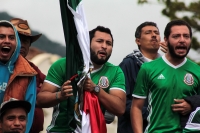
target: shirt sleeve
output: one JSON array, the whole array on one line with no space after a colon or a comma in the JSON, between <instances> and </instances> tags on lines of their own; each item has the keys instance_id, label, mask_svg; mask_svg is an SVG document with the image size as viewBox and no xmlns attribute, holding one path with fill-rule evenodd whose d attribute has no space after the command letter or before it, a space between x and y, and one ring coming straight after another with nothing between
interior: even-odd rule
<instances>
[{"instance_id":1,"label":"shirt sleeve","mask_svg":"<svg viewBox=\"0 0 200 133\"><path fill-rule=\"evenodd\" d=\"M141 67L137 76L135 87L132 95L133 97L145 99L147 97L148 91L148 79L149 81L148 71L146 67L145 68L145 64L144 63Z\"/></svg>"},{"instance_id":2,"label":"shirt sleeve","mask_svg":"<svg viewBox=\"0 0 200 133\"><path fill-rule=\"evenodd\" d=\"M124 74L119 66L117 70L116 69L115 77L114 81L110 87L110 91L112 89L118 89L124 91L126 94L125 87L125 79Z\"/></svg>"},{"instance_id":3,"label":"shirt sleeve","mask_svg":"<svg viewBox=\"0 0 200 133\"><path fill-rule=\"evenodd\" d=\"M63 59L61 60L56 61L53 65L52 63L52 65L48 71L48 73L46 77L45 82L50 82L56 86L58 87L62 86L63 82L64 84L65 76L65 66L66 66L64 61Z\"/></svg>"},{"instance_id":4,"label":"shirt sleeve","mask_svg":"<svg viewBox=\"0 0 200 133\"><path fill-rule=\"evenodd\" d=\"M30 130L32 125L34 114L35 107L36 103L36 77L34 76L29 84L28 88L26 92L25 100L31 103L31 109L29 113L28 112L27 122L26 129L26 133L29 133Z\"/></svg>"}]
</instances>

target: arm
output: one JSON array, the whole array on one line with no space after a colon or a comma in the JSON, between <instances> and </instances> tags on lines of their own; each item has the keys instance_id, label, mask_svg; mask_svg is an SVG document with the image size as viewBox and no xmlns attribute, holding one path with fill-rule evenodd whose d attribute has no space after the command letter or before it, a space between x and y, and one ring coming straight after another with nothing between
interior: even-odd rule
<instances>
[{"instance_id":1,"label":"arm","mask_svg":"<svg viewBox=\"0 0 200 133\"><path fill-rule=\"evenodd\" d=\"M46 108L55 106L56 105L69 97L73 95L73 93L69 93L72 91L72 86L70 85L71 81L69 80L67 81L62 85L61 89L62 90L58 92L59 88L47 82L43 83L41 90L38 94L37 97L37 105L40 107L46 107Z\"/></svg>"},{"instance_id":2,"label":"arm","mask_svg":"<svg viewBox=\"0 0 200 133\"><path fill-rule=\"evenodd\" d=\"M188 120L189 114L197 108L194 106L198 106L199 100L199 95L193 95L195 96L191 96L184 98L186 99L175 99L173 100L177 103L172 105L172 110L175 112L177 112L181 114L180 120L181 122L181 127L184 128Z\"/></svg>"},{"instance_id":3,"label":"arm","mask_svg":"<svg viewBox=\"0 0 200 133\"><path fill-rule=\"evenodd\" d=\"M174 99L175 104L170 105L172 106L172 110L175 112L181 113L182 115L186 115L190 113L192 110L191 105L190 107L190 103L189 105L184 99Z\"/></svg>"},{"instance_id":4,"label":"arm","mask_svg":"<svg viewBox=\"0 0 200 133\"><path fill-rule=\"evenodd\" d=\"M132 100L132 92L133 92L136 79L136 77L138 73L140 66L141 65L137 64L137 60L133 57L127 57L129 58L125 58L119 65L122 70L124 74L125 80L126 96L126 107L124 115L128 118L130 119L130 112Z\"/></svg>"},{"instance_id":5,"label":"arm","mask_svg":"<svg viewBox=\"0 0 200 133\"><path fill-rule=\"evenodd\" d=\"M102 89L101 88L100 93L97 94L99 100L104 107L110 112L118 116L122 115L124 113L125 109L126 96L124 92L120 90L110 90L110 93L109 94L107 93Z\"/></svg>"},{"instance_id":6,"label":"arm","mask_svg":"<svg viewBox=\"0 0 200 133\"><path fill-rule=\"evenodd\" d=\"M131 124L134 132L137 133L143 133L143 123L142 112L142 108L144 104L145 100L146 99L133 98L130 115L131 115Z\"/></svg>"},{"instance_id":7,"label":"arm","mask_svg":"<svg viewBox=\"0 0 200 133\"><path fill-rule=\"evenodd\" d=\"M66 70L65 69L66 67L65 58L61 58L52 64L52 65L48 71L48 73L45 82L44 82L40 91L37 96L37 103L38 107L52 107L56 105L69 97L73 95L74 94L70 93L72 90L71 82L68 80L69 81L65 81L66 78L65 77Z\"/></svg>"},{"instance_id":8,"label":"arm","mask_svg":"<svg viewBox=\"0 0 200 133\"><path fill-rule=\"evenodd\" d=\"M190 96L183 99L177 99L173 100L177 103L172 105L172 110L176 112L180 112L182 115L186 115L190 113L195 110L196 110L197 107L200 107L200 95L192 95L194 96Z\"/></svg>"},{"instance_id":9,"label":"arm","mask_svg":"<svg viewBox=\"0 0 200 133\"><path fill-rule=\"evenodd\" d=\"M111 113L113 113L113 114L118 116L123 114L125 110L125 103L126 97L125 92L121 91L123 90L118 90L116 89L110 90L109 94L106 92L101 88L100 87L100 92L96 94L100 102L105 108L107 110ZM83 89L87 91L93 92L95 86L96 86L90 78L87 78L85 81Z\"/></svg>"}]
</instances>

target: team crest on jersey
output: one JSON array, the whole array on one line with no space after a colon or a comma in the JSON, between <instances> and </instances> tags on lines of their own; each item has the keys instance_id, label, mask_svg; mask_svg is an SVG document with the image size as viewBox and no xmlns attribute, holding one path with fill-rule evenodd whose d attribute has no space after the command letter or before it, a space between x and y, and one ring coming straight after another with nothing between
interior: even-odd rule
<instances>
[{"instance_id":1,"label":"team crest on jersey","mask_svg":"<svg viewBox=\"0 0 200 133\"><path fill-rule=\"evenodd\" d=\"M194 79L192 75L192 74L187 73L184 78L184 82L188 85L193 85L194 81Z\"/></svg>"},{"instance_id":2,"label":"team crest on jersey","mask_svg":"<svg viewBox=\"0 0 200 133\"><path fill-rule=\"evenodd\" d=\"M99 84L98 82L99 87L103 88L107 88L109 85L109 81L107 77L103 76L99 79Z\"/></svg>"}]
</instances>

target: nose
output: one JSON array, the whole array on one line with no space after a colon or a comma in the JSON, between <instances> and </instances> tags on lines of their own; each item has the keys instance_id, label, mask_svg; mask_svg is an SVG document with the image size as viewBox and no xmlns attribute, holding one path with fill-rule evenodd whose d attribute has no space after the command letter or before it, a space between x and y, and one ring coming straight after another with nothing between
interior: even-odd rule
<instances>
[{"instance_id":1,"label":"nose","mask_svg":"<svg viewBox=\"0 0 200 133\"><path fill-rule=\"evenodd\" d=\"M157 37L155 33L153 33L151 37L153 39L157 39Z\"/></svg>"},{"instance_id":2,"label":"nose","mask_svg":"<svg viewBox=\"0 0 200 133\"><path fill-rule=\"evenodd\" d=\"M152 37L155 37L156 39L157 34L154 32L152 32Z\"/></svg>"},{"instance_id":3,"label":"nose","mask_svg":"<svg viewBox=\"0 0 200 133\"><path fill-rule=\"evenodd\" d=\"M185 40L184 36L181 36L179 41L181 42L185 42Z\"/></svg>"},{"instance_id":4,"label":"nose","mask_svg":"<svg viewBox=\"0 0 200 133\"><path fill-rule=\"evenodd\" d=\"M7 42L11 41L10 40L8 36L6 36L4 41Z\"/></svg>"},{"instance_id":5,"label":"nose","mask_svg":"<svg viewBox=\"0 0 200 133\"><path fill-rule=\"evenodd\" d=\"M19 119L15 119L14 121L14 125L17 126L21 125L20 124L20 120Z\"/></svg>"},{"instance_id":6,"label":"nose","mask_svg":"<svg viewBox=\"0 0 200 133\"><path fill-rule=\"evenodd\" d=\"M102 48L105 49L107 48L107 46L106 42L103 42L102 44Z\"/></svg>"}]
</instances>

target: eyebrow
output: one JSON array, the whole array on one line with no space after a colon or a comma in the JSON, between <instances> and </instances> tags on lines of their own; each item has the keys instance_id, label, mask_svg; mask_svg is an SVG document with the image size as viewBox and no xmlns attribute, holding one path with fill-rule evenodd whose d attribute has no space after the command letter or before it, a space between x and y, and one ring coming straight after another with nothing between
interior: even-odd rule
<instances>
[{"instance_id":1,"label":"eyebrow","mask_svg":"<svg viewBox=\"0 0 200 133\"><path fill-rule=\"evenodd\" d=\"M7 35L5 34L0 34L1 37L6 37ZM7 37L12 37L16 38L16 36L14 35L8 35L9 36Z\"/></svg>"},{"instance_id":2,"label":"eyebrow","mask_svg":"<svg viewBox=\"0 0 200 133\"><path fill-rule=\"evenodd\" d=\"M191 35L188 33L172 33L172 35Z\"/></svg>"},{"instance_id":3,"label":"eyebrow","mask_svg":"<svg viewBox=\"0 0 200 133\"><path fill-rule=\"evenodd\" d=\"M27 115L18 115L20 116L12 115L7 115L6 118L9 117L27 117Z\"/></svg>"},{"instance_id":4,"label":"eyebrow","mask_svg":"<svg viewBox=\"0 0 200 133\"><path fill-rule=\"evenodd\" d=\"M159 32L159 30L144 30L144 32L149 31L154 31L155 33L155 31Z\"/></svg>"},{"instance_id":5,"label":"eyebrow","mask_svg":"<svg viewBox=\"0 0 200 133\"><path fill-rule=\"evenodd\" d=\"M103 40L112 42L112 38L111 41L109 38L109 40L101 38L97 38L96 40Z\"/></svg>"}]
</instances>

